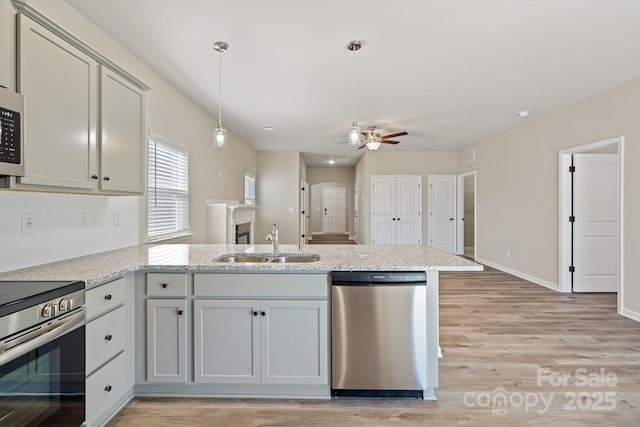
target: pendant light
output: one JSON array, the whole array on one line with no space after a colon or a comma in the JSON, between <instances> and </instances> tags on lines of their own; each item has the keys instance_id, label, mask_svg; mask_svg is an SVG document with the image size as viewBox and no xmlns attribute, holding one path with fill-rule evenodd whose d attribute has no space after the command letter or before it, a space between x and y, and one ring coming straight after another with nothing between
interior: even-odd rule
<instances>
[{"instance_id":1,"label":"pendant light","mask_svg":"<svg viewBox=\"0 0 640 427\"><path fill-rule=\"evenodd\" d=\"M355 52L359 50L362 46L361 41L353 40L347 45L347 49L353 52L353 119L352 126L349 132L348 139L348 144L353 147L358 147L361 145L360 138L361 137L360 130L356 120L356 57Z\"/></svg>"},{"instance_id":2,"label":"pendant light","mask_svg":"<svg viewBox=\"0 0 640 427\"><path fill-rule=\"evenodd\" d=\"M215 130L215 134L214 147L219 148L227 148L226 130L222 126L222 60L222 53L224 53L228 50L229 44L223 41L216 41L213 46L214 50L219 53L219 118L217 126Z\"/></svg>"}]
</instances>

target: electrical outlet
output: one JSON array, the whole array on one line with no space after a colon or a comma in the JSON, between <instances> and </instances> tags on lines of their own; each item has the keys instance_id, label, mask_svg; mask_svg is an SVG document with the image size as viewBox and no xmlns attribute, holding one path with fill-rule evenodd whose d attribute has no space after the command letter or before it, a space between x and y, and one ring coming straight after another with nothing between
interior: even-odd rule
<instances>
[{"instance_id":1,"label":"electrical outlet","mask_svg":"<svg viewBox=\"0 0 640 427\"><path fill-rule=\"evenodd\" d=\"M96 228L97 226L97 213L94 211L85 211L81 212L81 227L84 228Z\"/></svg>"},{"instance_id":2,"label":"electrical outlet","mask_svg":"<svg viewBox=\"0 0 640 427\"><path fill-rule=\"evenodd\" d=\"M90 211L88 212L87 213L87 219L86 224L87 228L96 228L97 226L97 213L94 211Z\"/></svg>"},{"instance_id":3,"label":"electrical outlet","mask_svg":"<svg viewBox=\"0 0 640 427\"><path fill-rule=\"evenodd\" d=\"M33 234L37 233L37 214L33 213L22 213L22 234Z\"/></svg>"},{"instance_id":4,"label":"electrical outlet","mask_svg":"<svg viewBox=\"0 0 640 427\"><path fill-rule=\"evenodd\" d=\"M509 258L511 258L511 252L508 248L506 252L506 257Z\"/></svg>"}]
</instances>

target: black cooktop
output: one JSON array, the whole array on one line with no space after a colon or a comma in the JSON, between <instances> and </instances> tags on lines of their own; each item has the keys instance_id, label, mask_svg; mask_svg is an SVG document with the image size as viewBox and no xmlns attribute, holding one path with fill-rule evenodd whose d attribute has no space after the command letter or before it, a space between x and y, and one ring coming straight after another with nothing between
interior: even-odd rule
<instances>
[{"instance_id":1,"label":"black cooktop","mask_svg":"<svg viewBox=\"0 0 640 427\"><path fill-rule=\"evenodd\" d=\"M81 290L85 289L85 283L81 281L0 281L0 317L16 312L29 307L34 306L65 295Z\"/></svg>"}]
</instances>

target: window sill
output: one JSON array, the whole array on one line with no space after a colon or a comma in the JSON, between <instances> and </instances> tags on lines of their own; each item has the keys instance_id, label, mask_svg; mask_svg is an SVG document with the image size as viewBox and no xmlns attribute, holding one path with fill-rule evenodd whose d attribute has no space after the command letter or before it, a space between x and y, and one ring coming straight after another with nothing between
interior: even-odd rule
<instances>
[{"instance_id":1,"label":"window sill","mask_svg":"<svg viewBox=\"0 0 640 427\"><path fill-rule=\"evenodd\" d=\"M162 242L175 241L185 240L196 234L191 232L184 232L182 233L177 233L169 235L156 236L152 238L148 238L147 243L150 244Z\"/></svg>"}]
</instances>

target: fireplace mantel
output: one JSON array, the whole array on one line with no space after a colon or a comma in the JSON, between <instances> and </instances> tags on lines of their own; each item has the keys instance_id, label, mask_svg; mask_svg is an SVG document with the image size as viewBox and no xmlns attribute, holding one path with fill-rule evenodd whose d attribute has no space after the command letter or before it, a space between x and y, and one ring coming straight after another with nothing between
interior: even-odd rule
<instances>
[{"instance_id":1,"label":"fireplace mantel","mask_svg":"<svg viewBox=\"0 0 640 427\"><path fill-rule=\"evenodd\" d=\"M207 219L207 242L217 244L236 244L236 225L249 224L249 233L248 244L254 244L254 226L256 218L256 212L257 206L253 205L241 204L236 200L224 200L206 199Z\"/></svg>"}]
</instances>

